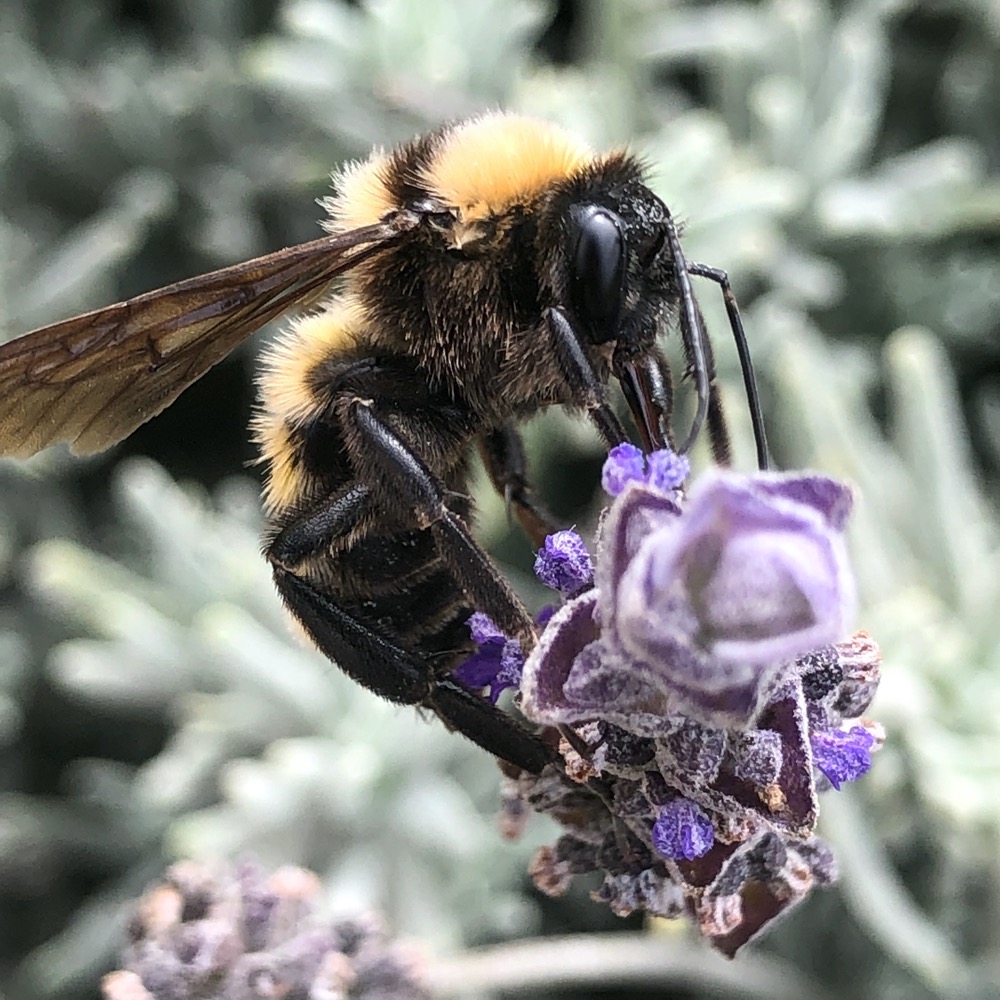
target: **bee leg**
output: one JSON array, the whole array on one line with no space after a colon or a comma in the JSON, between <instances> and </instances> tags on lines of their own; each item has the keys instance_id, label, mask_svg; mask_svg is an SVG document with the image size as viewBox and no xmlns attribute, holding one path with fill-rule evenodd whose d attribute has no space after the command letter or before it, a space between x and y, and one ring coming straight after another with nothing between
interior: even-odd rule
<instances>
[{"instance_id":1,"label":"bee leg","mask_svg":"<svg viewBox=\"0 0 1000 1000\"><path fill-rule=\"evenodd\" d=\"M550 307L544 311L544 319L550 335L555 354L570 391L573 403L584 408L609 447L628 442L628 437L620 420L607 403L604 387L582 347L581 342L565 312L557 307Z\"/></svg>"},{"instance_id":2,"label":"bee leg","mask_svg":"<svg viewBox=\"0 0 1000 1000\"><path fill-rule=\"evenodd\" d=\"M706 424L709 432L709 441L713 458L719 465L728 466L731 462L731 446L729 432L716 375L714 356L711 340L705 337L705 357L710 379L709 386L708 407ZM696 305L697 311L703 330L705 327L700 308Z\"/></svg>"},{"instance_id":3,"label":"bee leg","mask_svg":"<svg viewBox=\"0 0 1000 1000\"><path fill-rule=\"evenodd\" d=\"M321 652L356 682L395 704L425 705L439 715L449 728L456 730L490 753L536 774L553 758L550 750L537 736L522 727L480 695L450 677L435 677L432 663L404 649L360 620L328 594L309 581L275 562L273 572L278 591L289 612L298 620Z\"/></svg>"},{"instance_id":4,"label":"bee leg","mask_svg":"<svg viewBox=\"0 0 1000 1000\"><path fill-rule=\"evenodd\" d=\"M531 648L536 638L534 623L524 606L483 549L473 537L465 521L446 505L446 488L413 451L375 411L372 403L356 398L348 407L348 423L360 439L357 454L364 454L364 463L369 475L377 479L378 492L394 497L396 504L413 511L418 527L430 529L441 558L474 607L486 613L503 632L522 641L525 648Z\"/></svg>"},{"instance_id":5,"label":"bee leg","mask_svg":"<svg viewBox=\"0 0 1000 1000\"><path fill-rule=\"evenodd\" d=\"M713 379L710 385L709 406L707 417L707 424L711 449L715 462L723 467L731 464L731 445L728 426L717 382Z\"/></svg>"},{"instance_id":6,"label":"bee leg","mask_svg":"<svg viewBox=\"0 0 1000 1000\"><path fill-rule=\"evenodd\" d=\"M675 222L668 216L665 231L665 236L673 261L680 299L680 333L689 371L694 376L697 400L695 413L689 433L680 450L685 455L691 450L707 418L710 404L711 385L714 381L714 369L711 361L710 350L703 320L693 292L688 267L681 248Z\"/></svg>"},{"instance_id":7,"label":"bee leg","mask_svg":"<svg viewBox=\"0 0 1000 1000\"><path fill-rule=\"evenodd\" d=\"M548 764L557 761L557 754L536 735L523 728L481 695L471 690L453 678L438 678L426 702L451 729L458 731L498 758L508 761L529 772L537 774Z\"/></svg>"},{"instance_id":8,"label":"bee leg","mask_svg":"<svg viewBox=\"0 0 1000 1000\"><path fill-rule=\"evenodd\" d=\"M541 548L547 536L559 530L559 525L541 508L535 503L527 479L526 462L522 438L512 423L508 422L479 437L479 449L487 472L494 487L504 498L509 512L513 508L524 532L536 548Z\"/></svg>"},{"instance_id":9,"label":"bee leg","mask_svg":"<svg viewBox=\"0 0 1000 1000\"><path fill-rule=\"evenodd\" d=\"M372 508L370 488L360 484L354 484L345 491L330 498L304 517L286 526L267 543L266 556L273 563L291 570L304 560L330 545L335 539L344 537L361 524Z\"/></svg>"}]
</instances>

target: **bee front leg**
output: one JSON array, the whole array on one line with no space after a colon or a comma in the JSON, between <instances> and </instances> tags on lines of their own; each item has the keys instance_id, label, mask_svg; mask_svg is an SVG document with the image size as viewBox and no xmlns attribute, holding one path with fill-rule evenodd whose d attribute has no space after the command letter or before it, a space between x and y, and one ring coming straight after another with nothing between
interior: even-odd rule
<instances>
[{"instance_id":1,"label":"bee front leg","mask_svg":"<svg viewBox=\"0 0 1000 1000\"><path fill-rule=\"evenodd\" d=\"M525 453L521 436L511 422L507 422L498 428L482 435L479 440L479 449L488 475L494 487L504 498L509 512L512 507L525 533L536 548L542 547L547 536L559 530L559 525L541 508L535 503L527 478Z\"/></svg>"},{"instance_id":2,"label":"bee front leg","mask_svg":"<svg viewBox=\"0 0 1000 1000\"><path fill-rule=\"evenodd\" d=\"M574 404L583 407L610 449L629 440L621 422L607 402L604 388L582 346L581 340L565 311L560 308L553 307L545 310L544 321L550 337L555 355Z\"/></svg>"}]
</instances>

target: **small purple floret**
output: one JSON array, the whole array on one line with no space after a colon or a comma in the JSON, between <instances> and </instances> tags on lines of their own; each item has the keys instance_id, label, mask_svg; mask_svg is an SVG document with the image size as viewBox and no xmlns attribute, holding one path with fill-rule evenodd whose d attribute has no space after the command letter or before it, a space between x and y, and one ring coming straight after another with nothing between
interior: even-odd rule
<instances>
[{"instance_id":1,"label":"small purple floret","mask_svg":"<svg viewBox=\"0 0 1000 1000\"><path fill-rule=\"evenodd\" d=\"M535 574L544 585L566 595L574 593L593 581L593 566L589 552L582 538L573 530L562 530L546 537L543 548L538 551L534 567Z\"/></svg>"},{"instance_id":2,"label":"small purple floret","mask_svg":"<svg viewBox=\"0 0 1000 1000\"><path fill-rule=\"evenodd\" d=\"M469 618L467 622L473 641L480 645L492 642L502 643L506 641L506 637L486 614L481 612L475 612Z\"/></svg>"},{"instance_id":3,"label":"small purple floret","mask_svg":"<svg viewBox=\"0 0 1000 1000\"><path fill-rule=\"evenodd\" d=\"M602 472L602 487L610 496L618 496L630 482L644 482L646 477L645 466L645 457L640 449L629 443L624 443L613 448L605 461Z\"/></svg>"},{"instance_id":4,"label":"small purple floret","mask_svg":"<svg viewBox=\"0 0 1000 1000\"><path fill-rule=\"evenodd\" d=\"M652 830L652 844L658 852L667 858L693 860L706 854L714 844L714 831L710 821L695 803L685 797L679 797L662 807Z\"/></svg>"},{"instance_id":5,"label":"small purple floret","mask_svg":"<svg viewBox=\"0 0 1000 1000\"><path fill-rule=\"evenodd\" d=\"M454 676L462 683L475 690L489 689L489 700L495 704L503 690L514 685L506 683L504 654L511 643L486 614L477 612L470 616L467 622L473 641L477 643L478 649L464 662L453 671ZM520 664L517 668L518 683L520 679ZM515 643L519 655L520 646ZM510 664L510 654L508 654L508 668Z\"/></svg>"},{"instance_id":6,"label":"small purple floret","mask_svg":"<svg viewBox=\"0 0 1000 1000\"><path fill-rule=\"evenodd\" d=\"M647 482L650 487L666 492L677 489L686 481L690 473L690 463L686 456L677 454L667 448L649 454L647 461L648 465Z\"/></svg>"},{"instance_id":7,"label":"small purple floret","mask_svg":"<svg viewBox=\"0 0 1000 1000\"><path fill-rule=\"evenodd\" d=\"M659 450L646 456L640 449L628 442L617 446L609 452L602 471L602 486L609 495L618 496L631 483L643 484L662 492L669 492L680 487L689 476L690 466L687 458L668 449Z\"/></svg>"},{"instance_id":8,"label":"small purple floret","mask_svg":"<svg viewBox=\"0 0 1000 1000\"><path fill-rule=\"evenodd\" d=\"M471 636L478 646L471 656L453 670L453 676L466 686L475 690L489 689L488 700L495 705L502 691L520 686L525 658L519 641L507 638L485 613L475 612L467 621ZM551 615L553 609L546 607L539 615L537 624L543 624Z\"/></svg>"},{"instance_id":9,"label":"small purple floret","mask_svg":"<svg viewBox=\"0 0 1000 1000\"><path fill-rule=\"evenodd\" d=\"M506 688L516 688L520 686L525 658L520 642L516 640L508 640L503 647L500 658L500 668L497 674L495 682L498 686L497 695Z\"/></svg>"},{"instance_id":10,"label":"small purple floret","mask_svg":"<svg viewBox=\"0 0 1000 1000\"><path fill-rule=\"evenodd\" d=\"M861 726L854 726L847 732L837 729L831 729L812 732L810 736L814 764L827 778L835 789L839 790L842 783L856 780L870 769L872 763L870 751L875 742L875 737Z\"/></svg>"}]
</instances>

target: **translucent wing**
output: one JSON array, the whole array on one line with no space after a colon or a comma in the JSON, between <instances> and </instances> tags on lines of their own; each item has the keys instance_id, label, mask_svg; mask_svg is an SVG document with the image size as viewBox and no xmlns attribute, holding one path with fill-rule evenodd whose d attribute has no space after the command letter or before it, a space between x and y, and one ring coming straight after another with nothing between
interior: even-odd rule
<instances>
[{"instance_id":1,"label":"translucent wing","mask_svg":"<svg viewBox=\"0 0 1000 1000\"><path fill-rule=\"evenodd\" d=\"M26 457L54 443L68 442L75 453L88 454L108 448L169 405L185 389L262 325L323 289L329 281L380 250L417 224L419 216L403 211L381 223L323 238L187 280L36 330L0 346L0 454Z\"/></svg>"}]
</instances>

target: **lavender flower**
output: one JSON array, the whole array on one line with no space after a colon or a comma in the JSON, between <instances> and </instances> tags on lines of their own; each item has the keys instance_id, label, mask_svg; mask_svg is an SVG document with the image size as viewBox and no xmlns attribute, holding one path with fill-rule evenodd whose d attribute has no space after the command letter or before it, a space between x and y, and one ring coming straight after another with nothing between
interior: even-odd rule
<instances>
[{"instance_id":1,"label":"lavender flower","mask_svg":"<svg viewBox=\"0 0 1000 1000\"><path fill-rule=\"evenodd\" d=\"M868 771L872 764L870 752L877 738L862 726L854 726L847 732L837 729L813 731L810 736L815 766L824 774L834 788L839 790L842 783L855 780Z\"/></svg>"},{"instance_id":2,"label":"lavender flower","mask_svg":"<svg viewBox=\"0 0 1000 1000\"><path fill-rule=\"evenodd\" d=\"M664 857L692 861L708 852L714 844L714 831L710 820L694 802L683 797L679 797L662 807L651 833L653 847Z\"/></svg>"},{"instance_id":3,"label":"lavender flower","mask_svg":"<svg viewBox=\"0 0 1000 1000\"><path fill-rule=\"evenodd\" d=\"M590 555L582 538L570 529L556 533L547 537L543 547L538 553L534 567L536 576L545 585L565 595L570 595L591 584L593 580L593 567Z\"/></svg>"},{"instance_id":4,"label":"lavender flower","mask_svg":"<svg viewBox=\"0 0 1000 1000\"><path fill-rule=\"evenodd\" d=\"M746 724L779 681L783 665L819 646L831 644L843 634L854 597L841 532L851 500L848 490L820 477L762 475L746 478L718 471L699 481L683 513L674 497L642 484L630 483L609 512L603 528L595 589L566 604L556 615L527 664L523 692L526 711L540 721L557 724L578 722L598 716L621 722L623 717L654 736L663 719L680 712L713 724Z\"/></svg>"},{"instance_id":5,"label":"lavender flower","mask_svg":"<svg viewBox=\"0 0 1000 1000\"><path fill-rule=\"evenodd\" d=\"M469 687L479 690L488 689L488 698L494 705L504 690L518 687L521 681L521 673L525 659L519 640L506 638L487 615L477 612L470 616L468 621L471 637L478 647L475 653L454 671L454 676Z\"/></svg>"},{"instance_id":6,"label":"lavender flower","mask_svg":"<svg viewBox=\"0 0 1000 1000\"><path fill-rule=\"evenodd\" d=\"M495 705L502 691L520 687L525 656L519 640L509 639L500 632L488 616L479 611L471 615L467 622L471 637L478 647L476 651L453 671L453 675L465 685L476 690L486 690L489 701ZM545 606L536 617L537 625L546 625L553 612L553 607Z\"/></svg>"},{"instance_id":7,"label":"lavender flower","mask_svg":"<svg viewBox=\"0 0 1000 1000\"><path fill-rule=\"evenodd\" d=\"M610 451L602 472L602 486L609 495L616 497L631 483L640 483L661 491L668 491L680 488L690 473L690 466L687 457L668 450L662 450L646 456L640 449L628 442L615 447Z\"/></svg>"},{"instance_id":8,"label":"lavender flower","mask_svg":"<svg viewBox=\"0 0 1000 1000\"><path fill-rule=\"evenodd\" d=\"M602 486L610 496L618 496L630 482L644 482L646 473L645 455L634 445L626 443L612 449L602 470Z\"/></svg>"},{"instance_id":9,"label":"lavender flower","mask_svg":"<svg viewBox=\"0 0 1000 1000\"><path fill-rule=\"evenodd\" d=\"M508 778L504 823L516 833L528 807L552 815L565 829L556 844L539 852L531 871L540 889L558 895L579 873L602 871L605 881L595 895L620 915L643 909L666 917L687 914L718 949L730 955L817 885L836 877L832 854L813 834L818 814L817 785L837 787L867 771L881 738L877 724L861 719L879 683L879 650L864 632L841 643L855 599L842 536L851 505L850 491L830 478L802 475L708 473L684 496L687 463L667 452L645 457L629 445L610 454L602 481L615 500L602 520L593 589L577 592L560 577L562 539L553 539L539 558L542 580L571 597L555 612L524 665L516 701L530 719L561 732L563 766Z\"/></svg>"},{"instance_id":10,"label":"lavender flower","mask_svg":"<svg viewBox=\"0 0 1000 1000\"><path fill-rule=\"evenodd\" d=\"M371 917L330 924L318 918L321 884L315 875L301 868L286 867L268 876L251 864L213 869L190 861L172 865L165 882L149 890L140 901L130 928L131 943L125 954L125 969L108 974L102 982L104 1000L253 1000L264 997L356 998L360 1000L428 1000L430 994L422 984L412 957L387 941L379 920Z\"/></svg>"}]
</instances>

